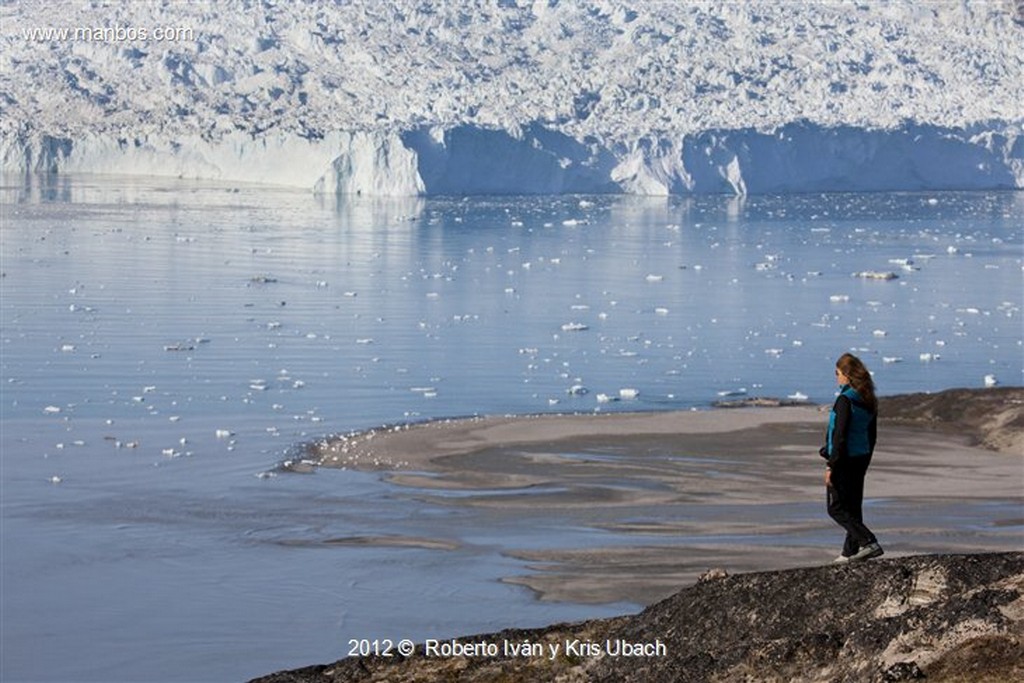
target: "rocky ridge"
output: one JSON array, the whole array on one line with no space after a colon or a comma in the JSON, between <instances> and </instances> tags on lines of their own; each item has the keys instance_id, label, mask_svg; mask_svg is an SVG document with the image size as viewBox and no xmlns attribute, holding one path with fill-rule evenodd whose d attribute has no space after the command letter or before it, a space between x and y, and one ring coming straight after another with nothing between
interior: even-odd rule
<instances>
[{"instance_id":1,"label":"rocky ridge","mask_svg":"<svg viewBox=\"0 0 1024 683\"><path fill-rule=\"evenodd\" d=\"M988 554L915 556L860 563L728 576L716 571L637 615L466 637L435 644L433 652L422 642L411 655L352 657L337 662L267 675L252 683L331 683L381 681L603 681L657 683L672 681L893 681L923 679L934 682L1004 682L1024 677L1024 552ZM437 652L455 644L471 647L494 646L494 656L444 656Z\"/></svg>"}]
</instances>

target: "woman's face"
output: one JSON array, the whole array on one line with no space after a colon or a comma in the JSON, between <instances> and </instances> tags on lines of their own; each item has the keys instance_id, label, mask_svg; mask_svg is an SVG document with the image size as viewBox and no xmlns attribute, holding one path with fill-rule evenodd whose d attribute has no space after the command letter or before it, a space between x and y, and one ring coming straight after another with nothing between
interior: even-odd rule
<instances>
[{"instance_id":1,"label":"woman's face","mask_svg":"<svg viewBox=\"0 0 1024 683\"><path fill-rule=\"evenodd\" d=\"M850 383L848 378L839 368L835 368L835 373L837 384L841 386Z\"/></svg>"}]
</instances>

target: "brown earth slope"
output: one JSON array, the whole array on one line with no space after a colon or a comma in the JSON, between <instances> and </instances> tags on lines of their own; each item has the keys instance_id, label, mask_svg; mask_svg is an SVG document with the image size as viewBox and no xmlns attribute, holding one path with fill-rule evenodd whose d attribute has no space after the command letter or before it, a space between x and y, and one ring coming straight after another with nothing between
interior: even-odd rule
<instances>
[{"instance_id":1,"label":"brown earth slope","mask_svg":"<svg viewBox=\"0 0 1024 683\"><path fill-rule=\"evenodd\" d=\"M884 397L880 400L879 413L882 418L900 424L934 428L940 431L968 436L977 444L988 449L1024 456L1024 387L997 387L983 390L953 389L930 394L920 393Z\"/></svg>"}]
</instances>

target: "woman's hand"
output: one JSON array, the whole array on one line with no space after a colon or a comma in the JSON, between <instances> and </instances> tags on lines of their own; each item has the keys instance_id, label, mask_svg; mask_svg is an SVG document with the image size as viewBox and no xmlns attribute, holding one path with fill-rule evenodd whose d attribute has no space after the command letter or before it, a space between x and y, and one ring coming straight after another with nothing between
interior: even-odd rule
<instances>
[{"instance_id":1,"label":"woman's hand","mask_svg":"<svg viewBox=\"0 0 1024 683\"><path fill-rule=\"evenodd\" d=\"M831 487L831 469L827 467L825 471L824 479L826 487Z\"/></svg>"}]
</instances>

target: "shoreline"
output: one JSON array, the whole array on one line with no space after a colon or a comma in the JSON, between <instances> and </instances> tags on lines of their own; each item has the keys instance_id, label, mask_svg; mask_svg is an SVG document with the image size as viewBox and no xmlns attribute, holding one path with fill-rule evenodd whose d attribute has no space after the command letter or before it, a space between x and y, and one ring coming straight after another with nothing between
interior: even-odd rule
<instances>
[{"instance_id":1,"label":"shoreline","mask_svg":"<svg viewBox=\"0 0 1024 683\"><path fill-rule=\"evenodd\" d=\"M817 453L823 439L829 406L810 405L635 413L473 417L394 426L321 441L311 447L319 466L379 472L414 509L423 505L447 508L494 528L539 528L535 539L513 541L494 531L495 552L522 562L528 573L502 577L502 582L529 588L539 600L595 604L621 602L648 605L691 583L710 568L726 567L729 572L779 570L831 561L841 541L841 530L824 515L823 465ZM988 552L1020 547L1024 525L1024 454L1020 450L1024 387L946 392L883 398L879 445L867 481L865 514L890 556L938 552ZM461 527L453 527L400 543L450 550L462 547ZM398 543L384 535L360 542L384 546ZM981 447L988 440L1002 450Z\"/></svg>"},{"instance_id":2,"label":"shoreline","mask_svg":"<svg viewBox=\"0 0 1024 683\"><path fill-rule=\"evenodd\" d=\"M509 447L596 437L658 436L667 438L701 434L720 434L781 423L819 425L822 435L830 404L799 403L783 399L750 397L734 401L717 401L703 409L598 413L551 413L455 417L389 425L327 437L305 445L303 450L312 457L284 468L307 472L310 466L346 468L368 471L415 468L431 464L434 459L502 446ZM917 393L880 397L880 426L927 429L965 434L989 450L1024 456L1024 386L980 389L951 389L930 394ZM951 404L942 411L942 403Z\"/></svg>"}]
</instances>

